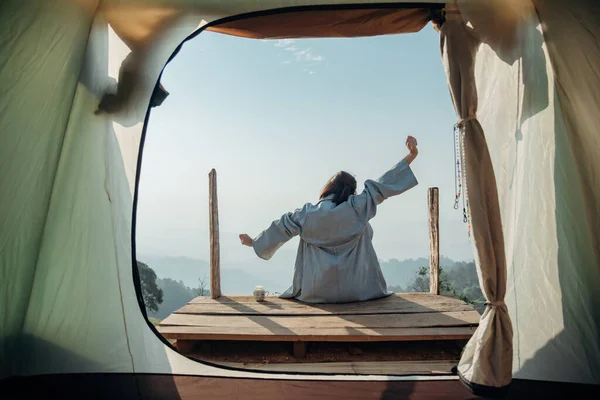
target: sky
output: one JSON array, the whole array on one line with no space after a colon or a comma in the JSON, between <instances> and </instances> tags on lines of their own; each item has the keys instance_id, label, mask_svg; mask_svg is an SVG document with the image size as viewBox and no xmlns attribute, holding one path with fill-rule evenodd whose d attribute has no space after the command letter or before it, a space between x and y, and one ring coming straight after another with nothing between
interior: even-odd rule
<instances>
[{"instance_id":1,"label":"sky","mask_svg":"<svg viewBox=\"0 0 600 400\"><path fill-rule=\"evenodd\" d=\"M208 259L208 173L214 167L217 172L222 262L256 257L251 249L240 246L237 236L240 232L255 236L284 213L318 201L318 193L329 177L341 169L356 175L361 192L364 180L378 178L407 154L404 143L408 134L419 140L419 156L411 166L419 182L417 187L380 205L377 215L372 221L375 248L381 260L427 257L429 253L427 195L428 187L440 187L440 246L442 254L456 260L473 260L473 254L461 211L454 210L454 151L453 126L456 121L440 56L438 35L429 24L420 33L349 39L254 40L204 32L188 42L163 72L162 83L170 95L161 106L153 109L149 122L142 163L138 209L137 244L140 253ZM283 248L293 250L297 243L295 238Z\"/></svg>"}]
</instances>

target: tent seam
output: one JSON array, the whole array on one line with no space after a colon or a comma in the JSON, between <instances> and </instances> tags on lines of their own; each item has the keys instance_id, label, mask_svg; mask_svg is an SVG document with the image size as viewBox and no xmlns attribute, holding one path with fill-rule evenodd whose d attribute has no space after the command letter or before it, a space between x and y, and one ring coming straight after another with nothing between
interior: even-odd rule
<instances>
[{"instance_id":1,"label":"tent seam","mask_svg":"<svg viewBox=\"0 0 600 400\"><path fill-rule=\"evenodd\" d=\"M125 333L128 352L130 356L132 372L136 372L135 368L134 357L132 352L124 305L123 298L122 282L120 272L120 266L117 248L114 210L112 204L110 193L107 187L107 182L109 162L107 158L108 146L108 135L105 139L105 171L104 188L109 201L109 206L111 213L111 224L113 235L113 247L115 259L116 274L119 291L119 298L121 306L124 329Z\"/></svg>"},{"instance_id":2,"label":"tent seam","mask_svg":"<svg viewBox=\"0 0 600 400\"><path fill-rule=\"evenodd\" d=\"M513 293L515 300L514 304L515 310L515 322L514 326L516 327L516 352L513 348L513 355L516 353L518 368L522 368L521 367L520 338L518 304L516 287L516 283L514 259L511 262L513 286ZM521 93L522 65L522 60L519 58L519 64L517 82L517 106L515 118L516 122L516 133L521 129L522 110L521 103L523 94ZM518 218L515 211L513 214L513 226L517 226L516 222ZM518 157L518 142L516 148L516 154ZM518 167L517 161L515 162L515 171ZM514 343L514 335L513 336L513 345Z\"/></svg>"},{"instance_id":3,"label":"tent seam","mask_svg":"<svg viewBox=\"0 0 600 400\"><path fill-rule=\"evenodd\" d=\"M113 244L115 257L116 270L119 289L120 299L121 308L123 316L123 321L126 339L128 351L130 356L131 362L132 372L134 373L136 372L133 354L131 350L131 346L129 337L129 333L126 319L125 310L123 299L122 283L120 275L120 271L117 250L117 245L114 238L117 235L114 235L116 232L114 223L114 219L110 222L113 229Z\"/></svg>"}]
</instances>

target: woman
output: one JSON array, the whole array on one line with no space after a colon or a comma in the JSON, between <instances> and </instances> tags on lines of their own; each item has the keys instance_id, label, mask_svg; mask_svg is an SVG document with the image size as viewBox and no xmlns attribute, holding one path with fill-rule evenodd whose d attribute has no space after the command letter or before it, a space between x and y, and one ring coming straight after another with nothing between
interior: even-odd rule
<instances>
[{"instance_id":1,"label":"woman","mask_svg":"<svg viewBox=\"0 0 600 400\"><path fill-rule=\"evenodd\" d=\"M376 181L366 180L362 194L356 195L356 181L352 175L342 171L333 176L322 190L319 202L315 205L308 203L303 208L287 214L253 239L246 234L239 235L242 244L253 248L258 256L266 260L270 259L278 249L295 235L299 235L301 240L298 249L292 286L279 297L291 298L310 303L340 303L370 300L390 295L372 244L373 231L368 221L375 216L377 206L389 197L400 194L417 185L417 181L409 165L418 155L417 140L409 136L405 142L410 154Z\"/></svg>"}]
</instances>

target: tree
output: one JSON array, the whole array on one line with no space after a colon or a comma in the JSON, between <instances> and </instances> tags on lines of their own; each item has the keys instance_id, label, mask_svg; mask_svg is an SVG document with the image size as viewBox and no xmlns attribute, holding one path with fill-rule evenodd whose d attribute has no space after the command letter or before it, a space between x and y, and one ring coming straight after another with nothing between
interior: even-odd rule
<instances>
[{"instance_id":1,"label":"tree","mask_svg":"<svg viewBox=\"0 0 600 400\"><path fill-rule=\"evenodd\" d=\"M197 287L196 292L197 296L206 296L210 295L210 290L206 287L208 286L206 274L203 278L198 278L199 284L198 289Z\"/></svg>"},{"instance_id":2,"label":"tree","mask_svg":"<svg viewBox=\"0 0 600 400\"><path fill-rule=\"evenodd\" d=\"M485 309L485 298L480 287L476 268L474 262L457 262L451 272L450 277L454 287L457 297L471 305L479 312L482 313Z\"/></svg>"},{"instance_id":3,"label":"tree","mask_svg":"<svg viewBox=\"0 0 600 400\"><path fill-rule=\"evenodd\" d=\"M163 300L163 291L157 285L157 277L155 272L145 263L137 261L137 265L139 273L142 295L146 308L151 311L156 312L158 311L159 307Z\"/></svg>"},{"instance_id":4,"label":"tree","mask_svg":"<svg viewBox=\"0 0 600 400\"><path fill-rule=\"evenodd\" d=\"M430 272L428 267L420 267L417 273L417 277L413 283L410 287L413 291L418 292L429 292L430 288ZM440 294L445 295L455 295L454 289L452 284L450 283L447 275L440 265L439 274L439 284Z\"/></svg>"}]
</instances>

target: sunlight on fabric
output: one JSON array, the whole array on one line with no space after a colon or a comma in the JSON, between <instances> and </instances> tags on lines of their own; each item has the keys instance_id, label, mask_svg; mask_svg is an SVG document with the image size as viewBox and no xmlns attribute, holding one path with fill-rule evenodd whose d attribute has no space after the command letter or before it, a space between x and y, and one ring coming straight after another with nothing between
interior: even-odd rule
<instances>
[{"instance_id":1,"label":"sunlight on fabric","mask_svg":"<svg viewBox=\"0 0 600 400\"><path fill-rule=\"evenodd\" d=\"M120 111L120 115L112 122L114 131L119 144L130 190L133 197L137 168L137 159L148 101L142 101L151 93L163 67L171 54L174 44L182 41L190 33L198 29L208 22L202 18L198 24L198 17L191 16L181 21L181 26L176 29L165 28L164 36L158 41L145 43L143 48L139 48L134 53L109 24L108 29L109 36L108 45L108 75L129 91L129 85L133 86L127 102Z\"/></svg>"}]
</instances>

